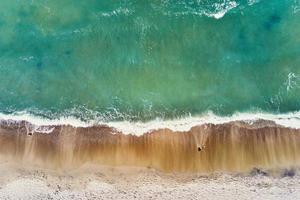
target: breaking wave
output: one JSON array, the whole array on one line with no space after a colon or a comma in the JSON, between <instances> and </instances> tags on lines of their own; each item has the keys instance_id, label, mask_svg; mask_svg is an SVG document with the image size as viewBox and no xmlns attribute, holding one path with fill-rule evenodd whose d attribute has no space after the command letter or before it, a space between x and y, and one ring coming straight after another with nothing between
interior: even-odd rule
<instances>
[{"instance_id":1,"label":"breaking wave","mask_svg":"<svg viewBox=\"0 0 300 200\"><path fill-rule=\"evenodd\" d=\"M128 134L141 135L148 132L153 130L164 129L169 129L173 131L188 131L193 127L198 125L209 124L215 124L215 125L233 122L236 121L243 121L250 124L256 121L263 120L272 121L278 125L290 128L294 128L296 129L300 128L300 112L296 112L281 114L274 114L262 112L244 113L236 113L230 116L219 116L210 111L204 114L196 116L190 116L179 118L166 120L158 119L153 120L145 122L139 121L101 121L103 118L84 121L72 116L65 117L61 117L56 119L49 119L38 116L33 115L25 111L22 112L17 112L10 114L6 114L0 113L0 121L2 122L9 121L14 123L19 122L25 121L35 126L36 127L32 129L40 130L39 127L48 126L58 126L65 125L75 127L89 127L102 125L114 128L124 134Z\"/></svg>"},{"instance_id":2,"label":"breaking wave","mask_svg":"<svg viewBox=\"0 0 300 200\"><path fill-rule=\"evenodd\" d=\"M165 4L163 13L166 15L173 16L182 16L189 15L214 17L212 18L218 19L223 18L225 14L231 10L240 6L241 7L245 7L245 6L240 4L239 2L230 0L220 0L213 3L205 1L188 1L180 2L166 1ZM246 6L250 6L255 5L253 4L259 3L259 0L248 0ZM177 8L173 10L172 7L179 7L182 9Z\"/></svg>"}]
</instances>

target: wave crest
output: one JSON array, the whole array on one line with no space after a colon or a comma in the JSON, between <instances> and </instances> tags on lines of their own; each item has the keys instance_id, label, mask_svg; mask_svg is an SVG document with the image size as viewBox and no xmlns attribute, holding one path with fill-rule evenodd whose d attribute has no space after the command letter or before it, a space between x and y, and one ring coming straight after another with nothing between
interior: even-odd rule
<instances>
[{"instance_id":1,"label":"wave crest","mask_svg":"<svg viewBox=\"0 0 300 200\"><path fill-rule=\"evenodd\" d=\"M206 124L222 124L237 121L243 121L250 124L260 120L265 120L272 121L279 125L286 127L300 129L300 112L296 112L283 114L275 114L258 112L252 113L236 113L230 116L219 116L210 111L204 114L196 116L191 116L167 120L158 119L146 122L136 121L102 121L102 118L98 119L97 118L87 121L83 121L78 118L72 116L56 118L57 119L47 119L39 116L35 116L25 111L23 112L18 112L11 114L6 114L0 113L0 123L13 123L25 121L36 126L31 130L38 130L47 133L52 131L42 131L44 126L48 126L69 125L75 127L89 127L103 125L111 127L125 134L141 135L153 130L164 129L169 129L173 131L188 131L194 126Z\"/></svg>"}]
</instances>

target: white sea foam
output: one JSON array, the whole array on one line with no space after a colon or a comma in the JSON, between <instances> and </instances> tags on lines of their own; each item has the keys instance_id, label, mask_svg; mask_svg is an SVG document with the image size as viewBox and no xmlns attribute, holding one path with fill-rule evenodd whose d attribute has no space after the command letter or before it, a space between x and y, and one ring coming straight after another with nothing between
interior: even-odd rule
<instances>
[{"instance_id":1,"label":"white sea foam","mask_svg":"<svg viewBox=\"0 0 300 200\"><path fill-rule=\"evenodd\" d=\"M121 7L119 8L118 8L114 10L106 12L96 13L95 14L99 19L100 15L102 17L109 17L122 15L127 16L131 14L133 12L130 9Z\"/></svg>"},{"instance_id":2,"label":"white sea foam","mask_svg":"<svg viewBox=\"0 0 300 200\"><path fill-rule=\"evenodd\" d=\"M28 122L37 126L46 126L65 125L70 125L76 127L86 127L94 125L91 123L84 122L76 118L69 116L71 117L62 117L58 119L48 119L41 117L33 115L25 111L21 111L23 112L16 112L12 114L6 114L0 113L0 120L3 121L3 120L8 121L10 120L15 121L24 121Z\"/></svg>"},{"instance_id":3,"label":"white sea foam","mask_svg":"<svg viewBox=\"0 0 300 200\"><path fill-rule=\"evenodd\" d=\"M255 4L259 2L261 0L248 0L247 2L249 6L250 4L250 6Z\"/></svg>"},{"instance_id":4,"label":"white sea foam","mask_svg":"<svg viewBox=\"0 0 300 200\"><path fill-rule=\"evenodd\" d=\"M168 11L164 12L164 14L174 16L181 16L188 15L203 16L212 17L216 19L220 19L221 18L229 11L237 7L238 7L239 4L235 1L224 0L223 2L219 3L213 3L210 7L209 9L202 6L201 6L197 8L191 7L190 5L186 4L183 3L184 7L183 5L184 9L181 11L176 12Z\"/></svg>"},{"instance_id":5,"label":"white sea foam","mask_svg":"<svg viewBox=\"0 0 300 200\"><path fill-rule=\"evenodd\" d=\"M300 0L294 0L293 11L294 13L298 13L300 10Z\"/></svg>"},{"instance_id":6,"label":"white sea foam","mask_svg":"<svg viewBox=\"0 0 300 200\"><path fill-rule=\"evenodd\" d=\"M52 120L46 119L29 114L25 112L20 112L12 114L0 114L0 120L10 121L8 120L17 121L26 121L32 124L29 128L29 132L51 133L53 129L46 126L63 125L70 125L76 127L88 127L96 125L106 125L115 129L125 134L141 135L152 130L164 129L165 128L170 129L174 131L188 131L192 127L209 123L214 124L221 124L230 122L235 121L245 121L250 123L256 121L260 119L273 121L277 124L283 126L293 128L300 128L300 112L296 112L283 114L258 113L236 113L230 116L217 116L211 112L201 115L197 116L193 116L169 120L164 120L158 119L146 122L115 121L109 122L94 121L84 122L80 120L73 117L63 117L59 119L54 119Z\"/></svg>"},{"instance_id":7,"label":"white sea foam","mask_svg":"<svg viewBox=\"0 0 300 200\"><path fill-rule=\"evenodd\" d=\"M215 19L219 19L223 17L227 12L234 8L238 6L238 3L234 1L229 1L231 2L225 3L225 2L221 4L216 4L218 3L214 4L213 8L214 6L216 10L216 12L208 13L210 12L205 12L204 14L210 17L214 17Z\"/></svg>"},{"instance_id":8,"label":"white sea foam","mask_svg":"<svg viewBox=\"0 0 300 200\"><path fill-rule=\"evenodd\" d=\"M230 122L235 121L245 121L250 123L256 121L260 119L274 121L276 124L292 128L300 128L300 112L291 113L283 114L255 113L237 113L231 116L218 116L212 113L213 112L209 112L201 116L189 117L179 119L171 120L156 120L144 123L140 122L111 122L107 123L107 125L115 128L123 133L128 134L134 134L138 135L154 130L166 128L170 129L174 131L188 131L192 127L199 125L208 124L208 123L215 124L221 124Z\"/></svg>"}]
</instances>

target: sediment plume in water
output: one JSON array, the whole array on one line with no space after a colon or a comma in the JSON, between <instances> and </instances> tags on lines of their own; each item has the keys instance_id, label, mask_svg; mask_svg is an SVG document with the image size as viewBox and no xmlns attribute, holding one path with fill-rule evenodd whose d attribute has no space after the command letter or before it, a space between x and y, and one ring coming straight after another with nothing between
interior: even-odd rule
<instances>
[{"instance_id":1,"label":"sediment plume in water","mask_svg":"<svg viewBox=\"0 0 300 200\"><path fill-rule=\"evenodd\" d=\"M209 172L221 171L244 172L256 167L267 168L265 169L296 167L300 166L300 129L289 128L278 125L271 121L261 120L250 123L238 121L221 124L205 124L193 127L188 131L173 131L169 129L154 130L139 136L122 134L113 128L106 126L76 127L67 125L49 126L43 126L33 129L33 125L25 121L11 121L7 120L0 123L0 155L3 160L16 162L21 165L42 167L54 169L74 169L88 163L100 165L148 167L167 172Z\"/></svg>"}]
</instances>

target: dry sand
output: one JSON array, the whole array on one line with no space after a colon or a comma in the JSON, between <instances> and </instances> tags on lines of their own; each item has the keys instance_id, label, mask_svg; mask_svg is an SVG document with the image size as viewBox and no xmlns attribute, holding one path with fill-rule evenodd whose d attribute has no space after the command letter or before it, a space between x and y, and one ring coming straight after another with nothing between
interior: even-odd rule
<instances>
[{"instance_id":1,"label":"dry sand","mask_svg":"<svg viewBox=\"0 0 300 200\"><path fill-rule=\"evenodd\" d=\"M291 174L284 176L282 174L274 175L264 175L260 172L250 175L237 175L222 173L212 175L186 174L164 174L151 169L120 167L116 168L104 167L94 167L90 165L77 170L60 172L37 169L30 169L23 166L16 166L3 162L0 166L0 200L13 199L20 199L24 200L35 199L111 199L181 199L198 199L202 200L209 199L237 199L241 200L246 199L289 199L293 200L300 199L300 176L296 174Z\"/></svg>"}]
</instances>

